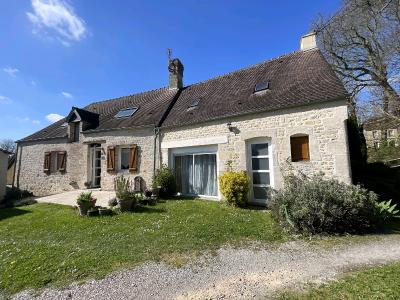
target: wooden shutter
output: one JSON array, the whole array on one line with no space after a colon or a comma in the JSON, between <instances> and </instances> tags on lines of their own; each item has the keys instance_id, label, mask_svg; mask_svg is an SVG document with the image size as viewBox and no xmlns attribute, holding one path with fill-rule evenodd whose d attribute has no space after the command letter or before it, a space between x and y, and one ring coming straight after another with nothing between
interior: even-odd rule
<instances>
[{"instance_id":1,"label":"wooden shutter","mask_svg":"<svg viewBox=\"0 0 400 300\"><path fill-rule=\"evenodd\" d=\"M66 169L66 151L61 151L59 152L58 153L58 170L61 171L65 171Z\"/></svg>"},{"instance_id":2,"label":"wooden shutter","mask_svg":"<svg viewBox=\"0 0 400 300\"><path fill-rule=\"evenodd\" d=\"M115 171L115 147L111 146L107 148L107 171Z\"/></svg>"},{"instance_id":3,"label":"wooden shutter","mask_svg":"<svg viewBox=\"0 0 400 300\"><path fill-rule=\"evenodd\" d=\"M131 145L130 148L129 166L129 171L132 172L138 171L137 170L138 154L138 150L137 145Z\"/></svg>"},{"instance_id":4,"label":"wooden shutter","mask_svg":"<svg viewBox=\"0 0 400 300\"><path fill-rule=\"evenodd\" d=\"M51 152L45 152L44 157L44 172L50 172L51 164Z\"/></svg>"},{"instance_id":5,"label":"wooden shutter","mask_svg":"<svg viewBox=\"0 0 400 300\"><path fill-rule=\"evenodd\" d=\"M291 140L291 154L292 160L293 162L300 161L306 161L310 160L309 149L309 137L307 136L300 136L298 137L291 137L290 142Z\"/></svg>"}]
</instances>

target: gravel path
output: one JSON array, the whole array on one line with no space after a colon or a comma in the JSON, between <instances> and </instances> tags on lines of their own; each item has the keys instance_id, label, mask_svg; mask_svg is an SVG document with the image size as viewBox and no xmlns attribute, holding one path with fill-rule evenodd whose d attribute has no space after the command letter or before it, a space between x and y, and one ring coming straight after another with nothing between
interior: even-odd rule
<instances>
[{"instance_id":1,"label":"gravel path","mask_svg":"<svg viewBox=\"0 0 400 300\"><path fill-rule=\"evenodd\" d=\"M377 239L344 246L337 246L333 248L316 247L300 241L290 242L267 249L255 246L244 249L223 248L217 251L217 255L206 255L181 268L175 268L162 263L147 263L136 268L115 273L101 280L94 280L81 285L74 284L63 290L46 289L34 299L181 299L236 299L266 297L271 297L277 292L285 288L298 286L307 283L317 283L333 279L344 272L356 267L379 264L396 261L400 261L400 236L394 235L388 235ZM14 299L31 299L35 297L27 291L14 296Z\"/></svg>"}]
</instances>

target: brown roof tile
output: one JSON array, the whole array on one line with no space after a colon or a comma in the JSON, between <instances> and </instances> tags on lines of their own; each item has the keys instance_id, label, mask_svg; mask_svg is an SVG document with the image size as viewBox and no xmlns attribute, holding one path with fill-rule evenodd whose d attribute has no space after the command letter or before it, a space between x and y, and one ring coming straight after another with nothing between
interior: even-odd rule
<instances>
[{"instance_id":1,"label":"brown roof tile","mask_svg":"<svg viewBox=\"0 0 400 300\"><path fill-rule=\"evenodd\" d=\"M95 114L99 114L98 123L89 130L104 130L150 126L158 126L162 123L163 127L179 126L204 122L215 119L308 104L344 98L348 96L342 84L323 57L318 49L304 51L299 51L243 69L195 84L186 87L180 91L165 88L138 94L93 103L80 110L91 118ZM63 119L21 140L25 141L55 138L66 138L68 129L60 126L66 121ZM123 119L116 119L115 116L119 110L134 106L139 108L132 117ZM254 93L254 86L262 81L269 81L269 89L265 91ZM197 108L187 109L196 100L200 100ZM174 102L175 102L164 121L166 113Z\"/></svg>"},{"instance_id":2,"label":"brown roof tile","mask_svg":"<svg viewBox=\"0 0 400 300\"><path fill-rule=\"evenodd\" d=\"M265 111L326 101L346 97L347 93L342 84L323 57L320 51L316 49L307 51L299 51L268 61L234 72L201 82L184 88L176 103L162 125L166 127L178 126L198 123L230 116L234 116L256 112ZM269 81L269 90L254 93L254 86L263 81ZM195 99L200 99L199 106L194 109L187 109Z\"/></svg>"}]
</instances>

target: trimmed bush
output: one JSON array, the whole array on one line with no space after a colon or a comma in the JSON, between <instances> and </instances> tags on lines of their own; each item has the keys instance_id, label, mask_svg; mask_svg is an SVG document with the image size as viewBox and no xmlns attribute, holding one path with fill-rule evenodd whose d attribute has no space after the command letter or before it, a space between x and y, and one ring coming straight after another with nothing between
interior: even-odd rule
<instances>
[{"instance_id":1,"label":"trimmed bush","mask_svg":"<svg viewBox=\"0 0 400 300\"><path fill-rule=\"evenodd\" d=\"M219 180L220 190L226 202L229 204L242 207L246 205L248 200L249 186L250 180L245 171L233 172L235 171L226 171L223 175L219 176Z\"/></svg>"},{"instance_id":2,"label":"trimmed bush","mask_svg":"<svg viewBox=\"0 0 400 300\"><path fill-rule=\"evenodd\" d=\"M171 169L169 169L166 165L162 165L162 167L156 171L153 181L153 189L159 189L159 196L162 198L168 198L175 195L176 193L176 183L174 175Z\"/></svg>"},{"instance_id":3,"label":"trimmed bush","mask_svg":"<svg viewBox=\"0 0 400 300\"><path fill-rule=\"evenodd\" d=\"M307 234L330 233L359 233L364 232L373 227L378 216L377 209L377 201L378 197L376 194L358 186L346 184L333 179L324 179L321 174L308 178L302 174L298 176L292 176L285 179L285 187L278 191L274 191L271 203L271 208L274 218L286 229L294 232Z\"/></svg>"}]
</instances>

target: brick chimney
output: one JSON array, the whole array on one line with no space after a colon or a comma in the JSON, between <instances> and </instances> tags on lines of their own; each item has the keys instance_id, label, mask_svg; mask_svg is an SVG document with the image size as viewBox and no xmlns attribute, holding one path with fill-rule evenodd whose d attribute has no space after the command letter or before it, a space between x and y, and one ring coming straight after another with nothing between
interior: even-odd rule
<instances>
[{"instance_id":1,"label":"brick chimney","mask_svg":"<svg viewBox=\"0 0 400 300\"><path fill-rule=\"evenodd\" d=\"M173 58L175 59L169 59L169 63L168 67L169 73L169 88L172 89L179 89L183 88L183 75L184 67L180 60L177 58Z\"/></svg>"},{"instance_id":2,"label":"brick chimney","mask_svg":"<svg viewBox=\"0 0 400 300\"><path fill-rule=\"evenodd\" d=\"M316 37L316 32L311 32L301 37L300 44L300 48L302 51L311 49L316 48L317 48Z\"/></svg>"}]
</instances>

